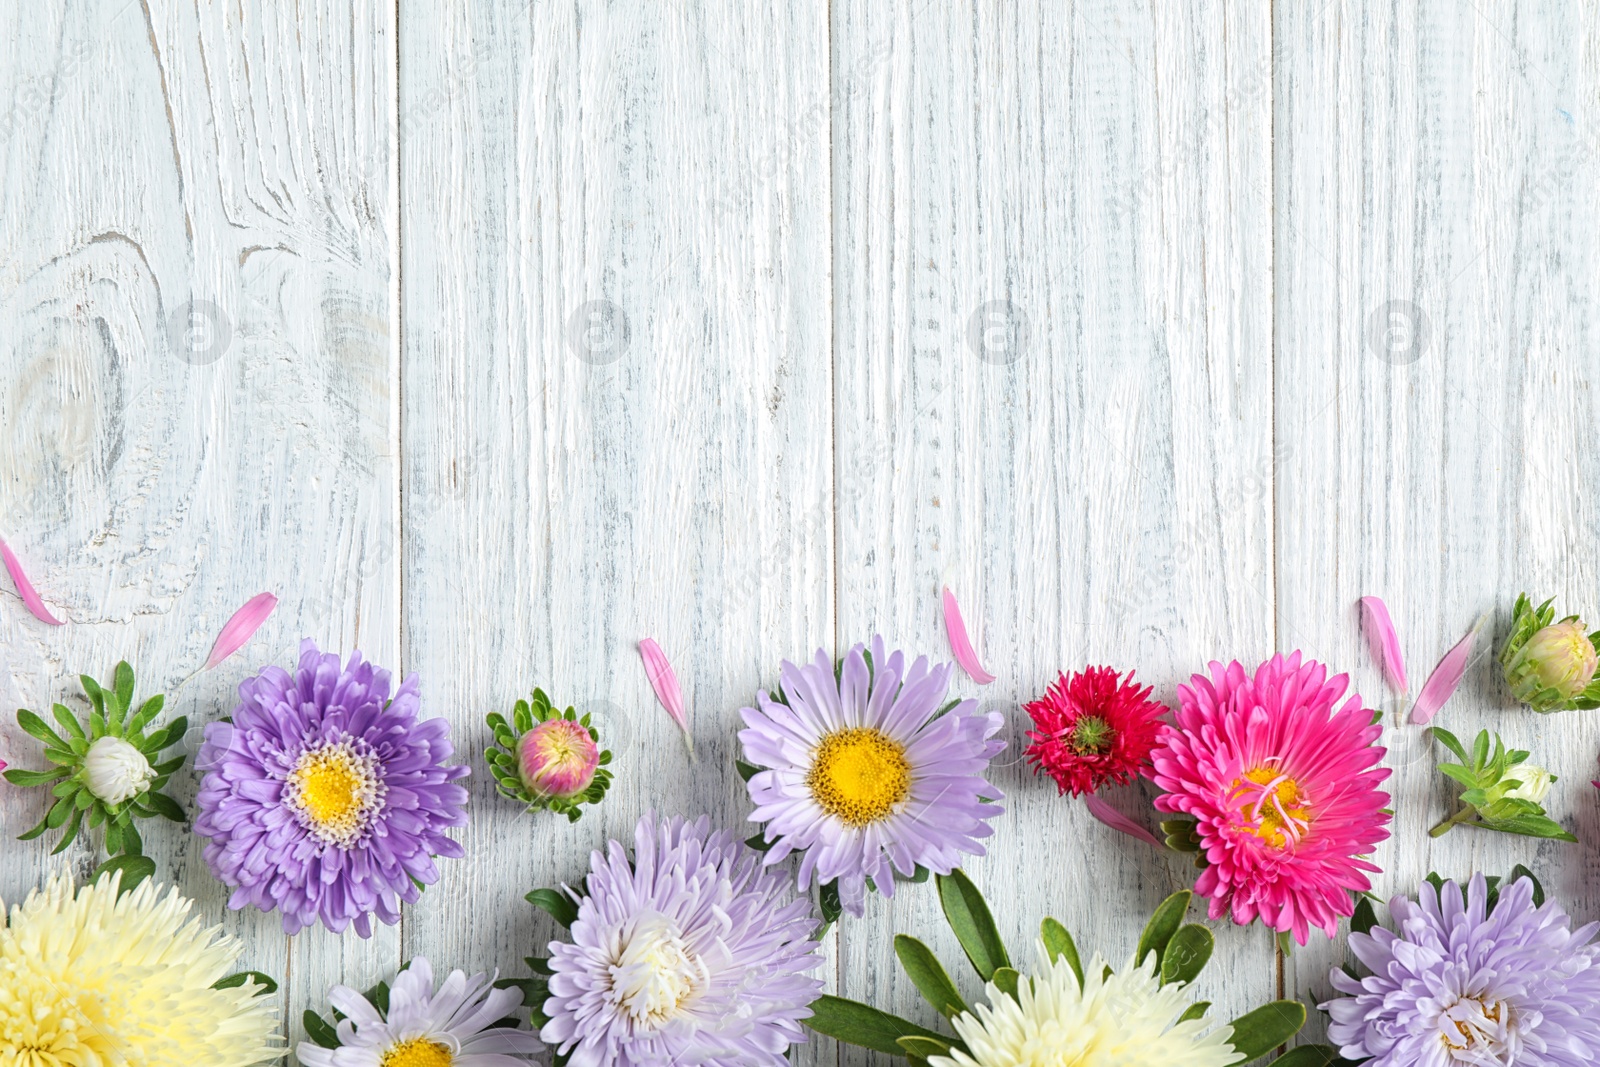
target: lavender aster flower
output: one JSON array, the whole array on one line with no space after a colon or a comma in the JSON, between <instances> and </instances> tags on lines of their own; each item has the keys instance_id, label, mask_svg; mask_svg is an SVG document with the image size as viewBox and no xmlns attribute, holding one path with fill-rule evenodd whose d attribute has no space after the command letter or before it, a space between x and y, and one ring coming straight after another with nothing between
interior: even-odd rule
<instances>
[{"instance_id":1,"label":"lavender aster flower","mask_svg":"<svg viewBox=\"0 0 1600 1067\"><path fill-rule=\"evenodd\" d=\"M991 739L1004 723L1000 713L981 713L972 699L944 706L952 665L931 667L924 656L907 666L903 652L886 653L882 638L872 638L870 654L859 643L844 657L836 675L834 663L820 649L811 665L782 664L779 694L758 693L758 707L741 709L747 728L739 733L746 760L762 769L748 780L748 792L757 806L749 819L766 824L767 864L779 862L792 852L804 852L799 868L799 888L837 881L842 905L853 914L863 914L867 878L887 897L893 894L894 870L909 876L919 867L946 875L967 855L984 855L980 840L993 832L987 821L1002 813L1000 792L982 776L1005 742Z\"/></svg>"},{"instance_id":2,"label":"lavender aster flower","mask_svg":"<svg viewBox=\"0 0 1600 1067\"><path fill-rule=\"evenodd\" d=\"M710 832L708 819L660 821L648 814L637 824L632 862L622 844L612 840L605 855L596 850L568 943L551 943L549 993L541 1039L558 1047L569 1067L641 1067L660 1064L695 1064L704 1067L787 1067L786 1049L806 1040L800 1025L822 984L807 974L821 964L809 901L795 899L778 874L762 870L756 853L726 831Z\"/></svg>"},{"instance_id":3,"label":"lavender aster flower","mask_svg":"<svg viewBox=\"0 0 1600 1067\"><path fill-rule=\"evenodd\" d=\"M342 669L337 655L322 653L306 639L294 676L274 665L242 683L232 721L209 724L197 764L207 769L197 800L196 833L208 838L204 858L219 879L234 888L229 907L282 908L284 931L293 934L317 921L338 933L353 923L360 936L370 936L372 914L391 926L398 920L400 901L415 902L422 886L438 880L434 857L460 858L465 852L443 832L465 824L467 791L455 782L469 774L468 767L447 763L452 753L446 719L416 720L420 703L414 674L390 697L391 675L353 653Z\"/></svg>"},{"instance_id":4,"label":"lavender aster flower","mask_svg":"<svg viewBox=\"0 0 1600 1067\"><path fill-rule=\"evenodd\" d=\"M1491 908L1485 878L1476 874L1466 890L1450 881L1439 891L1424 883L1417 901L1398 896L1388 905L1399 933L1380 928L1350 935L1350 949L1374 974L1359 980L1335 968L1332 983L1344 996L1321 1006L1330 1014L1329 1036L1346 1059L1366 1060L1368 1067L1448 1067L1452 1065L1539 1067L1586 1067L1600 1058L1600 947L1590 943L1598 924L1571 930L1569 918L1555 901L1534 905L1534 881L1523 877L1503 887Z\"/></svg>"}]
</instances>

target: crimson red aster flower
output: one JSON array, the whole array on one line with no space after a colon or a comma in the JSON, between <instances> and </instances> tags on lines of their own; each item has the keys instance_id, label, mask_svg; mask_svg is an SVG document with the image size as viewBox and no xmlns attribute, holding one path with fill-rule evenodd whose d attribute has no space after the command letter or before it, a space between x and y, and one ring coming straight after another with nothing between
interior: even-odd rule
<instances>
[{"instance_id":1,"label":"crimson red aster flower","mask_svg":"<svg viewBox=\"0 0 1600 1067\"><path fill-rule=\"evenodd\" d=\"M1156 741L1161 718L1169 709L1150 698L1151 687L1138 687L1130 670L1124 680L1110 667L1089 667L1069 678L1063 673L1043 697L1024 706L1038 728L1027 733L1034 743L1025 750L1037 773L1045 770L1056 782L1061 793L1086 794L1109 782L1125 786L1149 768L1150 754Z\"/></svg>"}]
</instances>

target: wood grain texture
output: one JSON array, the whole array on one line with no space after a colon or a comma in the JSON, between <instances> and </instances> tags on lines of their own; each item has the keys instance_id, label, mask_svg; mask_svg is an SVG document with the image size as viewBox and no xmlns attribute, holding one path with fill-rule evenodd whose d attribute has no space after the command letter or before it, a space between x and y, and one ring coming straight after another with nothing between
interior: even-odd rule
<instances>
[{"instance_id":1,"label":"wood grain texture","mask_svg":"<svg viewBox=\"0 0 1600 1067\"><path fill-rule=\"evenodd\" d=\"M0 100L7 109L0 135L0 352L7 372L0 384L0 529L31 563L36 583L69 625L44 629L9 595L0 599L0 759L37 767L37 750L16 728L9 710L75 700L79 671L106 679L119 658L132 662L146 692L171 687L203 661L218 628L252 594L272 588L283 602L246 652L193 682L167 703L197 726L228 714L237 682L260 662L290 663L300 635L396 663L399 584L394 254L396 211L389 169L395 96L392 5L332 0L287 7L112 2L1 5ZM226 912L226 894L201 861L201 841L171 825L146 831L162 877L196 899L201 914L246 939L248 963L286 979L286 1003L295 1017L337 980L368 981L399 962L399 932L387 930L369 942L302 936L291 946L274 917ZM14 903L55 867L42 844L10 841L42 815L43 796L4 787L0 897ZM66 854L66 867L86 875L95 859L83 845ZM192 777L174 787L187 806L196 790Z\"/></svg>"},{"instance_id":2,"label":"wood grain texture","mask_svg":"<svg viewBox=\"0 0 1600 1067\"><path fill-rule=\"evenodd\" d=\"M831 379L829 369L827 25L818 5L796 2L755 7L736 1L703 5L534 3L452 10L408 2L402 24L406 660L422 672L431 707L450 718L476 770L466 856L406 919L405 951L442 965L522 971L522 956L545 956L555 926L522 898L532 887L579 884L608 836L630 843L641 813L700 815L747 835L748 797L736 772L738 709L774 680L780 659L830 641L833 630ZM574 825L550 813L530 815L496 794L482 763L486 711L507 709L535 685L593 715L620 773L605 803ZM677 667L689 709L699 761L689 764L677 728L654 700L636 645L654 636Z\"/></svg>"},{"instance_id":3,"label":"wood grain texture","mask_svg":"<svg viewBox=\"0 0 1600 1067\"><path fill-rule=\"evenodd\" d=\"M1270 34L1267 10L1228 5L901 3L834 3L835 328L840 648L880 631L894 644L947 656L937 593L948 582L982 628L981 651L997 683L958 690L1006 713L1008 749L997 778L1009 797L988 857L969 864L1018 960L1031 961L1040 919L1052 914L1120 968L1145 918L1165 896L1193 881L1192 866L1121 840L1029 771L1021 756L1027 720L1020 707L1066 670L1097 662L1137 668L1169 702L1176 683L1220 653L1259 657L1272 649L1270 210ZM839 991L931 1025L934 1017L895 963L890 934L916 931L956 970L961 957L930 887L912 887L843 927ZM1221 1020L1271 996L1274 950L1262 931L1221 928L1210 984ZM841 1063L877 1062L851 1049Z\"/></svg>"},{"instance_id":4,"label":"wood grain texture","mask_svg":"<svg viewBox=\"0 0 1600 1067\"><path fill-rule=\"evenodd\" d=\"M1596 351L1595 107L1600 102L1593 8L1582 4L1547 5L1536 11L1510 3L1387 5L1336 1L1327 5L1279 5L1277 120L1277 435L1284 458L1277 478L1278 641L1352 673L1360 692L1387 711L1396 832L1377 854L1379 896L1412 891L1429 870L1456 878L1527 864L1582 922L1600 913L1593 846L1600 826L1591 787L1599 729L1591 712L1542 717L1514 704L1494 662L1517 592L1556 597L1559 609L1593 616L1600 583L1592 558L1600 452L1594 439ZM1493 728L1561 776L1547 807L1584 842L1574 845L1460 829L1434 841L1425 830L1450 812L1456 791L1435 769L1439 753L1418 727L1397 724L1404 707L1387 692L1361 637L1354 601L1365 593L1385 596L1405 648L1413 690L1481 612L1491 612L1493 641L1435 722L1465 737ZM1328 968L1345 957L1341 941L1296 954L1287 964L1290 986L1310 1003L1329 995Z\"/></svg>"}]
</instances>

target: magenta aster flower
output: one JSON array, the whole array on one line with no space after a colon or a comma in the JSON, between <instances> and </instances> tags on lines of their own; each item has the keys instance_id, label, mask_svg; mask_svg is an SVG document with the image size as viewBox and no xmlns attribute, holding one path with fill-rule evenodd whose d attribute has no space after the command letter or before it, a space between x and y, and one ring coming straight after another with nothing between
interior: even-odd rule
<instances>
[{"instance_id":1,"label":"magenta aster flower","mask_svg":"<svg viewBox=\"0 0 1600 1067\"><path fill-rule=\"evenodd\" d=\"M1155 801L1158 809L1190 816L1206 866L1194 889L1210 899L1210 918L1228 915L1241 926L1257 919L1305 944L1310 925L1334 935L1339 917L1352 914L1353 894L1371 888L1366 874L1380 869L1362 858L1386 837L1388 794L1378 787L1391 772L1377 766L1386 750L1373 744L1382 732L1356 693L1335 711L1348 683L1345 674L1328 680L1325 666L1295 654L1275 656L1250 676L1239 663L1211 663L1211 678L1195 674L1188 686L1180 686L1176 727L1164 726L1153 755L1154 781L1166 792Z\"/></svg>"},{"instance_id":2,"label":"magenta aster flower","mask_svg":"<svg viewBox=\"0 0 1600 1067\"><path fill-rule=\"evenodd\" d=\"M810 902L796 899L777 872L763 872L756 853L728 831L710 832L708 819L659 821L647 814L636 827L634 857L614 839L605 854L595 850L568 942L551 943L549 990L541 1039L558 1047L568 1067L639 1067L658 1064L695 1064L704 1067L787 1067L786 1050L806 1040L801 1024L822 986L809 973L821 965Z\"/></svg>"},{"instance_id":3,"label":"magenta aster flower","mask_svg":"<svg viewBox=\"0 0 1600 1067\"><path fill-rule=\"evenodd\" d=\"M360 936L370 936L372 914L391 925L398 921L400 901L415 902L422 886L438 880L434 857L460 858L465 852L444 831L465 824L467 791L458 783L470 770L448 762L453 752L446 719L416 720L420 703L414 674L390 697L391 675L353 653L342 669L337 655L322 653L306 639L295 675L273 666L242 683L232 721L209 724L197 764L207 769L197 800L196 833L210 839L203 853L215 876L234 889L229 907L252 904L264 911L282 909L284 931L292 934L317 921L338 933L353 923Z\"/></svg>"},{"instance_id":4,"label":"magenta aster flower","mask_svg":"<svg viewBox=\"0 0 1600 1067\"><path fill-rule=\"evenodd\" d=\"M739 733L746 761L760 769L749 778L747 788L757 807L749 819L765 824L768 865L800 851L799 886L837 881L842 905L853 914L863 914L867 878L887 897L893 894L894 870L910 877L919 868L946 875L967 855L984 855L980 840L993 832L987 821L1002 813L1001 792L982 777L992 757L1004 748L1004 742L992 739L1004 723L1001 714L979 712L976 701L945 702L953 666L931 667L924 656L908 666L903 652L886 653L882 639L874 636L870 653L859 643L842 659L836 676L834 662L820 649L811 665L782 664L779 694L758 693L758 707L741 709L747 728Z\"/></svg>"},{"instance_id":5,"label":"magenta aster flower","mask_svg":"<svg viewBox=\"0 0 1600 1067\"><path fill-rule=\"evenodd\" d=\"M1363 1061L1369 1067L1450 1067L1454 1065L1537 1067L1588 1067L1600 1059L1600 948L1593 944L1596 923L1574 931L1564 910L1555 901L1535 904L1535 883L1525 876L1501 887L1493 902L1481 873L1464 889L1454 882L1421 885L1417 901L1397 896L1389 905L1396 932L1379 927L1349 936L1349 948L1372 973L1361 980L1335 967L1331 982L1342 996L1320 1006L1330 1015L1329 1036L1344 1058Z\"/></svg>"},{"instance_id":6,"label":"magenta aster flower","mask_svg":"<svg viewBox=\"0 0 1600 1067\"><path fill-rule=\"evenodd\" d=\"M1043 697L1024 705L1036 728L1027 734L1033 742L1025 751L1037 774L1044 770L1056 781L1060 793L1091 794L1107 783L1126 785L1145 772L1167 707L1150 699L1151 687L1139 687L1131 670L1124 679L1112 668L1092 666L1069 677L1063 673Z\"/></svg>"}]
</instances>

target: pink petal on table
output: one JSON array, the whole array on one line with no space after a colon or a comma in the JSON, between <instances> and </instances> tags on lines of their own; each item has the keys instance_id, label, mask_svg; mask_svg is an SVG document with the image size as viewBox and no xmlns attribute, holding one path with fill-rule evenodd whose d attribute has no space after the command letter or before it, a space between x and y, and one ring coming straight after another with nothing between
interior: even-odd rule
<instances>
[{"instance_id":1,"label":"pink petal on table","mask_svg":"<svg viewBox=\"0 0 1600 1067\"><path fill-rule=\"evenodd\" d=\"M960 666L980 685L992 683L996 678L983 668L972 646L957 600L947 585L942 593L945 622L954 657Z\"/></svg>"},{"instance_id":2,"label":"pink petal on table","mask_svg":"<svg viewBox=\"0 0 1600 1067\"><path fill-rule=\"evenodd\" d=\"M1472 628L1439 662L1424 685L1412 709L1411 722L1415 724L1427 724L1455 692L1469 665L1476 639L1488 617L1486 614L1479 618Z\"/></svg>"},{"instance_id":3,"label":"pink petal on table","mask_svg":"<svg viewBox=\"0 0 1600 1067\"><path fill-rule=\"evenodd\" d=\"M639 651L645 665L650 682L659 701L683 732L686 744L692 757L692 739L689 729L680 685L674 670L659 645L654 639L647 638L639 641Z\"/></svg>"},{"instance_id":4,"label":"pink petal on table","mask_svg":"<svg viewBox=\"0 0 1600 1067\"><path fill-rule=\"evenodd\" d=\"M1374 656L1379 660L1389 683L1397 695L1404 695L1409 689L1399 640L1384 601L1377 596L1367 596L1360 599L1365 615L1365 631Z\"/></svg>"},{"instance_id":5,"label":"pink petal on table","mask_svg":"<svg viewBox=\"0 0 1600 1067\"><path fill-rule=\"evenodd\" d=\"M242 647L268 618L278 603L278 598L270 592L264 592L252 598L235 613L222 628L202 669L208 670L214 668Z\"/></svg>"},{"instance_id":6,"label":"pink petal on table","mask_svg":"<svg viewBox=\"0 0 1600 1067\"><path fill-rule=\"evenodd\" d=\"M37 619L50 625L59 626L64 624L49 612L32 584L27 577L17 557L4 541L0 539L0 555L25 605Z\"/></svg>"},{"instance_id":7,"label":"pink petal on table","mask_svg":"<svg viewBox=\"0 0 1600 1067\"><path fill-rule=\"evenodd\" d=\"M1101 822L1118 831L1162 849L1166 848L1165 844L1150 831L1120 812L1096 794L1088 794L1085 798L1086 805L1091 814Z\"/></svg>"}]
</instances>

